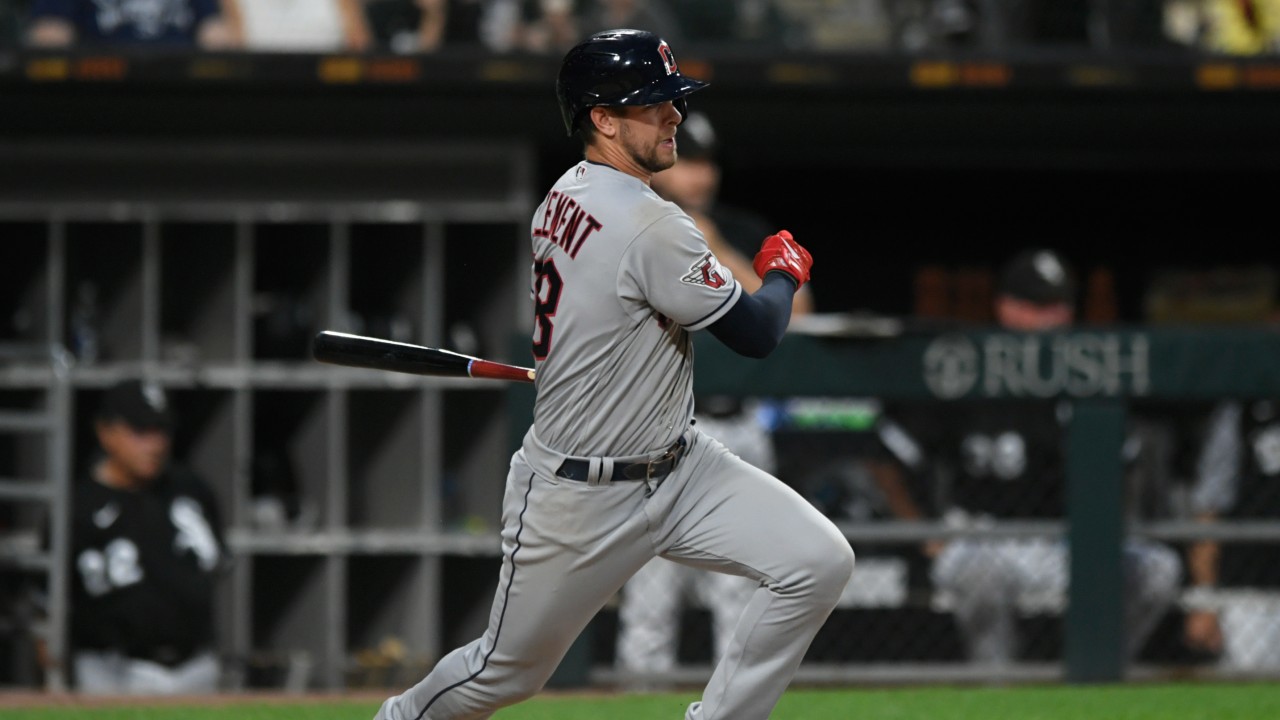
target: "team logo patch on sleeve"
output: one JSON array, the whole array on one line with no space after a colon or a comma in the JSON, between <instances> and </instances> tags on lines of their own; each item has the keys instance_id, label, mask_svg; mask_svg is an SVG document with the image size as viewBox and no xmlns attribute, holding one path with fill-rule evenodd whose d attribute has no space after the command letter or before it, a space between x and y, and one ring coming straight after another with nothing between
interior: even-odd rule
<instances>
[{"instance_id":1,"label":"team logo patch on sleeve","mask_svg":"<svg viewBox=\"0 0 1280 720\"><path fill-rule=\"evenodd\" d=\"M715 289L721 288L727 284L721 265L711 252L707 252L700 260L690 267L690 272L681 278L682 282L694 285L703 285Z\"/></svg>"}]
</instances>

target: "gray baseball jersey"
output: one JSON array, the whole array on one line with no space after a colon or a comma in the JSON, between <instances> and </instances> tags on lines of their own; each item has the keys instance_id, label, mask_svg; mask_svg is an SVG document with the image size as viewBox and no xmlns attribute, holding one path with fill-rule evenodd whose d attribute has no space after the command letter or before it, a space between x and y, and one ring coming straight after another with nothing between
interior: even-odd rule
<instances>
[{"instance_id":1,"label":"gray baseball jersey","mask_svg":"<svg viewBox=\"0 0 1280 720\"><path fill-rule=\"evenodd\" d=\"M741 286L716 259L690 217L674 204L664 200L638 179L607 166L584 161L563 174L534 215L532 282L536 320L534 344L538 388L533 431L544 445L572 456L633 456L669 447L687 427L693 412L693 350L689 331L705 328L726 313L741 293Z\"/></svg>"}]
</instances>

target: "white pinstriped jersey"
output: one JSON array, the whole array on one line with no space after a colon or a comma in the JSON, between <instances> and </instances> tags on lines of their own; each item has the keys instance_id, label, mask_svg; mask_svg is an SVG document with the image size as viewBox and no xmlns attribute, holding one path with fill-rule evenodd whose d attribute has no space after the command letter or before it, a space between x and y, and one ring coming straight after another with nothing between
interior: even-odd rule
<instances>
[{"instance_id":1,"label":"white pinstriped jersey","mask_svg":"<svg viewBox=\"0 0 1280 720\"><path fill-rule=\"evenodd\" d=\"M533 259L531 283L535 315L533 347L537 373L533 432L541 442L555 451L576 456L633 456L668 448L687 427L693 414L693 350L689 332L705 328L724 315L742 293L741 286L715 258L691 218L673 203L663 200L642 181L603 164L582 161L558 179L531 221Z\"/></svg>"}]
</instances>

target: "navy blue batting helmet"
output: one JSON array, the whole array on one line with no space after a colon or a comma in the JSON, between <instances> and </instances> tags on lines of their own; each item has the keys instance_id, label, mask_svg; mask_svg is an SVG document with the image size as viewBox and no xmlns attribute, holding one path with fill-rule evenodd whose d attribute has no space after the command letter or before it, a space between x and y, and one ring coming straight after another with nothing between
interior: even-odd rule
<instances>
[{"instance_id":1,"label":"navy blue batting helmet","mask_svg":"<svg viewBox=\"0 0 1280 720\"><path fill-rule=\"evenodd\" d=\"M649 105L673 100L682 117L688 116L685 95L706 87L708 83L685 76L679 71L674 55L666 42L652 32L630 29L617 29L594 34L568 51L563 60L556 82L557 97L567 134L572 135L583 112L595 106Z\"/></svg>"}]
</instances>

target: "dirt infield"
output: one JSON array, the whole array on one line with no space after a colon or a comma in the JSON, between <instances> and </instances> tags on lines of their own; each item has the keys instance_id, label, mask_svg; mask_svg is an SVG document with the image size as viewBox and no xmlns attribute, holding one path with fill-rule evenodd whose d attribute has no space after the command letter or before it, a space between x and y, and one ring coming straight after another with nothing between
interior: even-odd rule
<instances>
[{"instance_id":1,"label":"dirt infield","mask_svg":"<svg viewBox=\"0 0 1280 720\"><path fill-rule=\"evenodd\" d=\"M0 691L0 709L15 709L61 707L119 707L142 706L154 707L163 706L222 706L240 704L285 704L330 703L336 701L381 703L391 691L370 691L294 693L245 691L202 695L146 696L123 696L89 695L66 692L46 692L26 690Z\"/></svg>"},{"instance_id":2,"label":"dirt infield","mask_svg":"<svg viewBox=\"0 0 1280 720\"><path fill-rule=\"evenodd\" d=\"M0 710L60 707L77 707L88 708L101 707L226 706L242 704L293 705L341 702L379 704L398 689L377 690L322 691L295 693L275 691L229 691L215 694L159 696L155 695L133 696L88 695L69 692L47 692L23 689L19 690L0 690ZM595 697L617 695L617 691L606 689L595 690L581 689L577 690L545 690L539 695L547 697Z\"/></svg>"}]
</instances>

